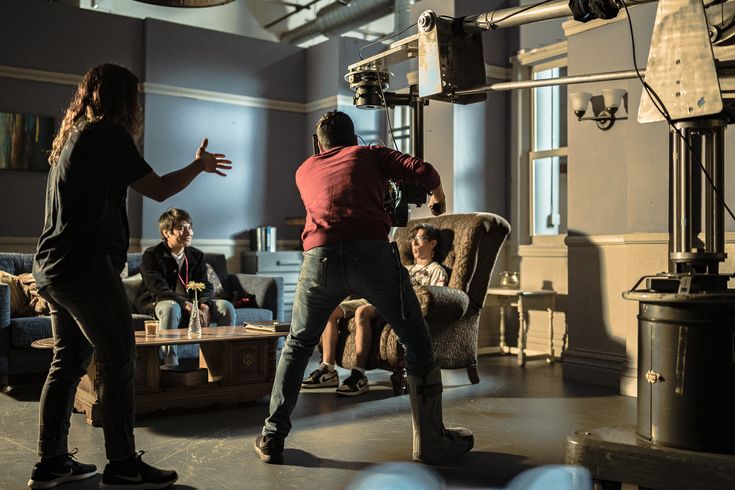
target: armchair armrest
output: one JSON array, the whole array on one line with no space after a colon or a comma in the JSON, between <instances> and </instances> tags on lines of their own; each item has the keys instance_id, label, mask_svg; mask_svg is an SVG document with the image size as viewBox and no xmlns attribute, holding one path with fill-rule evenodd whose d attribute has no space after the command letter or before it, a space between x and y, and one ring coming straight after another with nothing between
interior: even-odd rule
<instances>
[{"instance_id":1,"label":"armchair armrest","mask_svg":"<svg viewBox=\"0 0 735 490\"><path fill-rule=\"evenodd\" d=\"M421 307L422 314L430 325L441 325L458 321L467 312L470 302L469 296L463 291L458 289L440 286L415 286L414 288Z\"/></svg>"},{"instance_id":2,"label":"armchair armrest","mask_svg":"<svg viewBox=\"0 0 735 490\"><path fill-rule=\"evenodd\" d=\"M274 320L283 320L284 316L284 285L282 277L271 277L249 274L237 273L239 274L232 274L238 281L242 287L247 293L255 295L256 301L259 307L272 310Z\"/></svg>"}]
</instances>

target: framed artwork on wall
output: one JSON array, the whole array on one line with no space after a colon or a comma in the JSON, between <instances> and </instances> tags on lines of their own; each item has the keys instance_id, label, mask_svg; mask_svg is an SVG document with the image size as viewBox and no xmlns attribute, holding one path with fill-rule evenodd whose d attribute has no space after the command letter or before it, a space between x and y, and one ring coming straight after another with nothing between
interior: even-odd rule
<instances>
[{"instance_id":1,"label":"framed artwork on wall","mask_svg":"<svg viewBox=\"0 0 735 490\"><path fill-rule=\"evenodd\" d=\"M55 129L55 122L53 117L49 117L27 114L0 112L0 170L18 170L47 171L49 167L48 158L52 143Z\"/></svg>"}]
</instances>

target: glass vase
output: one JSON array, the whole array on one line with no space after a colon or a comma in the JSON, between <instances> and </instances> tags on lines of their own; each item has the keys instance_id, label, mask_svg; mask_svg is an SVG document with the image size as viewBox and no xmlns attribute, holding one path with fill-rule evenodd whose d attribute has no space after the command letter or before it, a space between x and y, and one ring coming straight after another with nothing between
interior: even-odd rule
<instances>
[{"instance_id":1,"label":"glass vase","mask_svg":"<svg viewBox=\"0 0 735 490\"><path fill-rule=\"evenodd\" d=\"M201 320L199 314L198 302L197 299L194 299L192 306L188 328L188 337L201 337L202 331Z\"/></svg>"}]
</instances>

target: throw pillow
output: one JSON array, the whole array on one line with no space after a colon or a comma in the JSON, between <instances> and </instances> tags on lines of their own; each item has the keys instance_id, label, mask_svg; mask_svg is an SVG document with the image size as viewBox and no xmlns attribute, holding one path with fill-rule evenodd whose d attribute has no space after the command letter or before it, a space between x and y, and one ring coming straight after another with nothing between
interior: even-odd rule
<instances>
[{"instance_id":1,"label":"throw pillow","mask_svg":"<svg viewBox=\"0 0 735 490\"><path fill-rule=\"evenodd\" d=\"M10 290L10 309L12 317L20 317L32 315L28 303L28 299L22 286L18 280L18 277L9 273L4 271L0 271L0 283L8 285Z\"/></svg>"},{"instance_id":2,"label":"throw pillow","mask_svg":"<svg viewBox=\"0 0 735 490\"><path fill-rule=\"evenodd\" d=\"M128 301L130 306L133 311L134 302L138 294L139 290L143 283L142 276L140 273L135 274L135 275L122 279Z\"/></svg>"},{"instance_id":3,"label":"throw pillow","mask_svg":"<svg viewBox=\"0 0 735 490\"><path fill-rule=\"evenodd\" d=\"M213 288L213 298L218 299L222 299L224 294L224 289L221 281L211 265L207 263L206 265L207 273L207 281L212 284Z\"/></svg>"},{"instance_id":4,"label":"throw pillow","mask_svg":"<svg viewBox=\"0 0 735 490\"><path fill-rule=\"evenodd\" d=\"M27 298L29 307L33 310L32 314L39 315L50 315L50 309L47 301L38 294L38 290L35 279L31 273L23 273L18 276L18 281L23 289Z\"/></svg>"}]
</instances>

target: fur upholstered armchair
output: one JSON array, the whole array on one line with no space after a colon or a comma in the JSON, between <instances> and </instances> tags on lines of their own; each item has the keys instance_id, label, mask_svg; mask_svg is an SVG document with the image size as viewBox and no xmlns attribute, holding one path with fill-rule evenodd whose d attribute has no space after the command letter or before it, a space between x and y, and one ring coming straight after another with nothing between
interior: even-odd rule
<instances>
[{"instance_id":1,"label":"fur upholstered armchair","mask_svg":"<svg viewBox=\"0 0 735 490\"><path fill-rule=\"evenodd\" d=\"M466 368L471 383L478 383L477 365L477 343L480 311L485 298L490 276L501 246L510 231L510 226L504 218L489 213L447 215L410 221L406 227L398 230L395 237L399 247L404 265L410 265L413 260L408 240L410 231L415 224L428 223L440 228L441 244L436 257L450 273L448 287L432 286L418 286L414 288L433 340L436 358L440 367L444 369ZM393 328L377 319L373 324L373 339L367 369L381 368L393 371L391 378L395 395L403 394L405 387L405 361L403 349ZM336 358L338 365L351 370L356 364L355 345L355 326L353 318L346 322L340 322Z\"/></svg>"}]
</instances>

